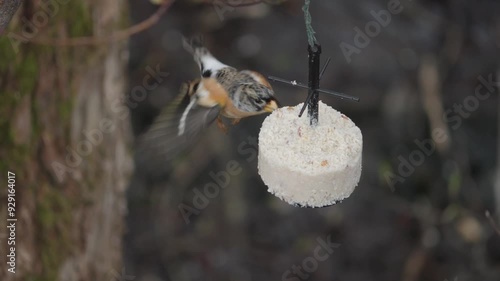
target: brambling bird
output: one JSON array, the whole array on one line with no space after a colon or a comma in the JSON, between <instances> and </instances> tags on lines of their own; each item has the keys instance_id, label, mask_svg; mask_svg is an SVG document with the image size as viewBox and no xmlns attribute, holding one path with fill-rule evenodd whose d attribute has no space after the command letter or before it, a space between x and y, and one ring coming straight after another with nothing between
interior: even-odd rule
<instances>
[{"instance_id":1,"label":"brambling bird","mask_svg":"<svg viewBox=\"0 0 500 281\"><path fill-rule=\"evenodd\" d=\"M163 167L181 152L189 148L208 127L216 120L218 125L223 131L227 130L220 117L225 117L233 120L233 124L237 123L241 118L262 114L277 109L278 105L271 87L267 80L257 72L247 70L241 71L223 64L213 57L208 50L200 45L190 45L194 57L200 67L202 77L191 82L185 83L181 86L180 93L160 114L146 132L137 138L135 159L138 168L158 170L154 167Z\"/></svg>"},{"instance_id":2,"label":"brambling bird","mask_svg":"<svg viewBox=\"0 0 500 281\"><path fill-rule=\"evenodd\" d=\"M229 106L222 111L222 116L233 119L233 124L238 123L241 118L261 114L267 112L271 112L278 107L278 103L274 96L274 92L270 84L264 76L257 72L249 70L244 70L240 71L217 60L202 44L200 38L195 38L190 41L183 39L185 49L192 54L195 61L198 64L202 78L213 78L228 92L228 102ZM227 130L219 117L218 124L221 129Z\"/></svg>"}]
</instances>

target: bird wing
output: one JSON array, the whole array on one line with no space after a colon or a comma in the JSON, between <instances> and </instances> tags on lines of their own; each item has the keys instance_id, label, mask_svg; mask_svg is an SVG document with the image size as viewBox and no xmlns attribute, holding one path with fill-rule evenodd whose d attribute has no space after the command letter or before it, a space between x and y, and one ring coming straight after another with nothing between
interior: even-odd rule
<instances>
[{"instance_id":1,"label":"bird wing","mask_svg":"<svg viewBox=\"0 0 500 281\"><path fill-rule=\"evenodd\" d=\"M135 162L137 171L152 175L157 175L166 174L173 159L196 143L196 142L202 134L218 116L221 110L220 106L208 107L199 106L196 102L196 96L191 97L187 85L181 86L181 92L171 104L165 108L155 120L148 130L137 138L135 148Z\"/></svg>"}]
</instances>

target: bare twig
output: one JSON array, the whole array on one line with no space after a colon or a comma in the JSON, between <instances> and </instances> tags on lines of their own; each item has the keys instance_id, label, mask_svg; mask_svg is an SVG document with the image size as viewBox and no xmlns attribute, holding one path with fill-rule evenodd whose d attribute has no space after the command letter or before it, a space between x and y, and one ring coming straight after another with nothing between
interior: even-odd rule
<instances>
[{"instance_id":1,"label":"bare twig","mask_svg":"<svg viewBox=\"0 0 500 281\"><path fill-rule=\"evenodd\" d=\"M226 4L232 7L238 7L249 6L257 4L262 3L262 0L254 0L252 1L242 1L242 3L236 4L231 3L226 1Z\"/></svg>"},{"instance_id":2,"label":"bare twig","mask_svg":"<svg viewBox=\"0 0 500 281\"><path fill-rule=\"evenodd\" d=\"M495 182L493 186L493 190L495 206L496 210L497 222L500 222L500 142L497 141L497 158L496 173L496 177ZM497 133L500 133L500 113L499 111L497 118ZM498 71L497 72L497 79L500 78L500 70ZM500 110L500 100L499 100L497 105Z\"/></svg>"},{"instance_id":3,"label":"bare twig","mask_svg":"<svg viewBox=\"0 0 500 281\"><path fill-rule=\"evenodd\" d=\"M233 0L205 0L204 2L208 4L217 4L214 2L218 2L231 7L240 7L249 6L262 3L264 1L262 0L251 0L247 1L243 0L239 3L232 3L237 1Z\"/></svg>"},{"instance_id":4,"label":"bare twig","mask_svg":"<svg viewBox=\"0 0 500 281\"><path fill-rule=\"evenodd\" d=\"M422 247L416 247L409 256L405 263L403 270L403 281L413 281L418 280L425 265L425 263L428 258L428 254L426 249Z\"/></svg>"},{"instance_id":5,"label":"bare twig","mask_svg":"<svg viewBox=\"0 0 500 281\"><path fill-rule=\"evenodd\" d=\"M422 60L421 66L419 70L419 82L421 86L422 100L423 100L424 108L430 122L431 132L435 129L440 129L444 131L447 137L445 142L435 144L441 156L445 154L449 148L450 144L450 134L448 126L443 120L444 110L442 100L442 88L441 90L442 77L440 77L437 62L436 64L437 59L431 55L426 55Z\"/></svg>"},{"instance_id":6,"label":"bare twig","mask_svg":"<svg viewBox=\"0 0 500 281\"><path fill-rule=\"evenodd\" d=\"M491 225L498 235L500 235L500 229L492 217L489 211L486 211L485 214L486 217L489 221Z\"/></svg>"},{"instance_id":7,"label":"bare twig","mask_svg":"<svg viewBox=\"0 0 500 281\"><path fill-rule=\"evenodd\" d=\"M162 16L168 9L175 0L165 0L161 5L155 13L145 20L124 30L117 31L109 36L103 37L97 37L89 36L73 38L53 39L55 38L35 38L29 42L36 44L55 46L74 46L95 45L99 45L106 44L126 39L133 35L141 32L146 30L156 24L160 20Z\"/></svg>"}]
</instances>

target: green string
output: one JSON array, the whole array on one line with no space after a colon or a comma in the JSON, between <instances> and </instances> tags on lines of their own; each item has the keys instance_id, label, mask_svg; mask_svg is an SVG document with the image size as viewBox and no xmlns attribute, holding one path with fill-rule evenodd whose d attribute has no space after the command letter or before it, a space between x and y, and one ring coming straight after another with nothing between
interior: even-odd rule
<instances>
[{"instance_id":1,"label":"green string","mask_svg":"<svg viewBox=\"0 0 500 281\"><path fill-rule=\"evenodd\" d=\"M304 5L302 9L304 13L304 16L306 29L308 41L308 43L312 48L317 42L315 35L314 37L315 32L312 27L312 20L310 12L309 13L310 0L305 0L305 1Z\"/></svg>"}]
</instances>

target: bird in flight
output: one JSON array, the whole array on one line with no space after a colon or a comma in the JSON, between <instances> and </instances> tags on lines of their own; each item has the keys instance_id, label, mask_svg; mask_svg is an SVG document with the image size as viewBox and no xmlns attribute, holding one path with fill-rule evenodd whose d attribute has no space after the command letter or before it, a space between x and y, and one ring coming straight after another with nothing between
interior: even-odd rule
<instances>
[{"instance_id":1,"label":"bird in flight","mask_svg":"<svg viewBox=\"0 0 500 281\"><path fill-rule=\"evenodd\" d=\"M184 48L191 53L200 70L200 77L181 86L179 94L171 103L164 108L147 131L136 139L136 151L135 155L136 165L139 170L154 170L159 166L164 166L180 153L190 147L215 120L222 131L227 132L227 127L223 122L222 117L232 120L232 124L236 124L243 118L271 112L279 107L271 86L264 76L257 72L250 70L238 70L219 61L202 45L200 40L193 39L189 41L184 39Z\"/></svg>"}]
</instances>

